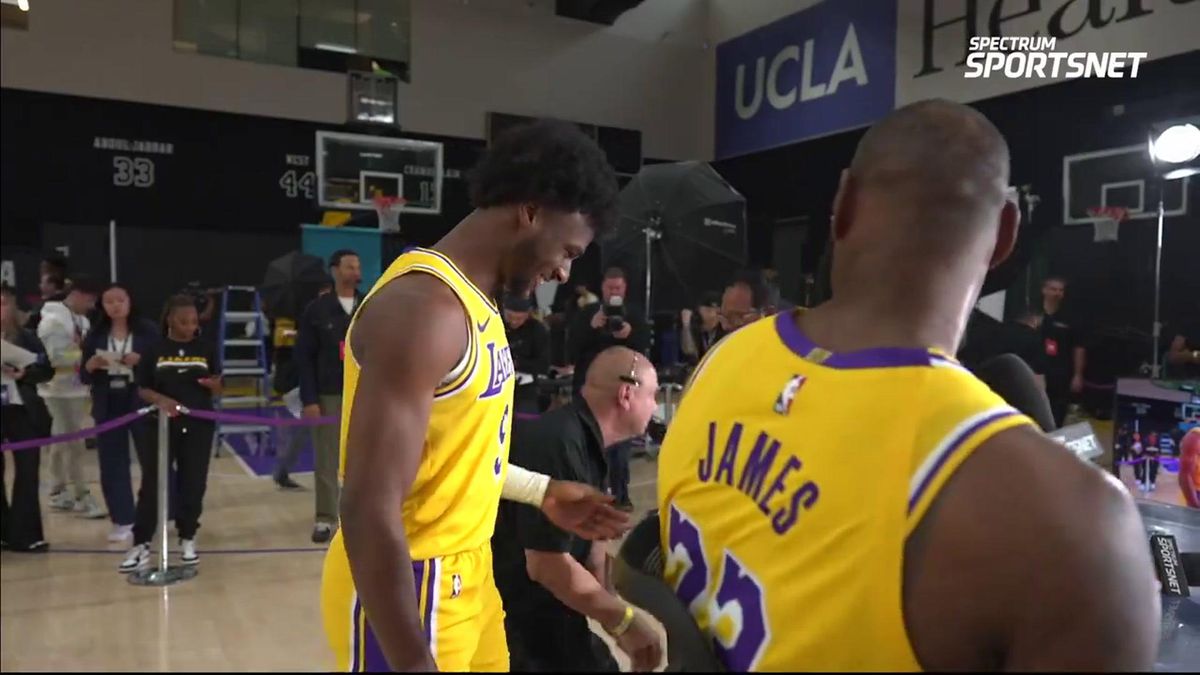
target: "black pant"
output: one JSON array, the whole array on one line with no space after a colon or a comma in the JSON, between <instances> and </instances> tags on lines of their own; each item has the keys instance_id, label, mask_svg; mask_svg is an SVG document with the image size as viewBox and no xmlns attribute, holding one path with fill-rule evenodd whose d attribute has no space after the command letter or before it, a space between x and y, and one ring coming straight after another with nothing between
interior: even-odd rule
<instances>
[{"instance_id":1,"label":"black pant","mask_svg":"<svg viewBox=\"0 0 1200 675\"><path fill-rule=\"evenodd\" d=\"M1060 387L1048 382L1047 391L1047 398L1049 399L1051 411L1054 419L1056 429L1062 427L1067 414L1072 395L1068 383Z\"/></svg>"},{"instance_id":2,"label":"black pant","mask_svg":"<svg viewBox=\"0 0 1200 675\"><path fill-rule=\"evenodd\" d=\"M32 544L44 540L39 498L39 469L41 447L3 453L12 456L15 469L11 502L4 490L5 457L0 456L0 538L15 549L28 549ZM13 442L39 437L37 431L24 405L5 405L0 410L0 432L4 441Z\"/></svg>"},{"instance_id":3,"label":"black pant","mask_svg":"<svg viewBox=\"0 0 1200 675\"><path fill-rule=\"evenodd\" d=\"M170 459L175 468L178 499L175 522L180 539L193 539L198 529L207 482L209 465L212 452L212 440L215 429L212 422L185 418L176 418L170 421L169 443ZM135 443L142 471L141 485L138 496L133 534L135 544L149 543L153 538L158 516L158 449L157 420L152 416L148 423L143 425L144 442Z\"/></svg>"},{"instance_id":4,"label":"black pant","mask_svg":"<svg viewBox=\"0 0 1200 675\"><path fill-rule=\"evenodd\" d=\"M505 615L505 627L510 658L510 671L517 672L619 672L619 667L605 643L590 629L584 616L564 607L546 612L516 612Z\"/></svg>"},{"instance_id":5,"label":"black pant","mask_svg":"<svg viewBox=\"0 0 1200 675\"><path fill-rule=\"evenodd\" d=\"M1134 455L1133 459L1137 462L1134 466L1135 477L1137 481L1142 482L1147 480L1147 471L1149 475L1148 481L1152 483L1156 482L1159 468L1158 458L1158 454L1143 454L1141 455ZM1148 463L1146 460L1147 456L1149 459Z\"/></svg>"}]
</instances>

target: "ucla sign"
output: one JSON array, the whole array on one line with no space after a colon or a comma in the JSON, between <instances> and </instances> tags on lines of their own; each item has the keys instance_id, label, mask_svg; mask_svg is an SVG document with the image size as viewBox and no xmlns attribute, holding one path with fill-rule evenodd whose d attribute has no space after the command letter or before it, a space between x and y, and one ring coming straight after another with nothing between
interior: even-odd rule
<instances>
[{"instance_id":1,"label":"ucla sign","mask_svg":"<svg viewBox=\"0 0 1200 675\"><path fill-rule=\"evenodd\" d=\"M717 46L716 156L720 158L748 153L867 124L892 110L895 98L895 54L897 5L895 0L840 0L818 4Z\"/></svg>"}]
</instances>

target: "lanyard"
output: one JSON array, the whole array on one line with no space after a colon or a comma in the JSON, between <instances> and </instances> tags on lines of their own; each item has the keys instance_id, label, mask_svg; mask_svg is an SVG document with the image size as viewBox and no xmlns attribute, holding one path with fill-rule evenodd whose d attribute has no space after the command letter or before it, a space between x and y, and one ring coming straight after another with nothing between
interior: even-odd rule
<instances>
[{"instance_id":1,"label":"lanyard","mask_svg":"<svg viewBox=\"0 0 1200 675\"><path fill-rule=\"evenodd\" d=\"M109 346L110 350L116 352L122 357L129 353L132 340L132 334L127 334L124 340L118 343L114 337L110 333L109 338Z\"/></svg>"}]
</instances>

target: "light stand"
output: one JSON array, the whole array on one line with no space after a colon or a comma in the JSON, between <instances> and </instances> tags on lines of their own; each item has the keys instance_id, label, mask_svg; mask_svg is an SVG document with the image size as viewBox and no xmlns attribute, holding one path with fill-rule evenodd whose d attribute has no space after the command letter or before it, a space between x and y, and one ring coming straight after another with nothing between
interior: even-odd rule
<instances>
[{"instance_id":1,"label":"light stand","mask_svg":"<svg viewBox=\"0 0 1200 675\"><path fill-rule=\"evenodd\" d=\"M644 311L647 325L652 325L651 295L652 279L652 242L662 239L661 216L652 214L648 219L647 227L643 228L645 248L645 300Z\"/></svg>"},{"instance_id":2,"label":"light stand","mask_svg":"<svg viewBox=\"0 0 1200 675\"><path fill-rule=\"evenodd\" d=\"M1160 188L1158 211L1156 241L1155 278L1153 312L1152 345L1152 362L1151 375L1152 379L1160 378L1159 348L1161 336L1160 308L1161 288L1161 267L1163 244L1165 210L1164 195L1167 181L1159 178Z\"/></svg>"},{"instance_id":3,"label":"light stand","mask_svg":"<svg viewBox=\"0 0 1200 675\"><path fill-rule=\"evenodd\" d=\"M195 566L169 566L169 532L168 528L169 508L169 492L168 488L169 476L169 417L165 412L158 410L158 458L157 477L159 541L159 558L157 567L134 572L127 577L130 584L142 586L169 586L193 578L198 574Z\"/></svg>"}]
</instances>

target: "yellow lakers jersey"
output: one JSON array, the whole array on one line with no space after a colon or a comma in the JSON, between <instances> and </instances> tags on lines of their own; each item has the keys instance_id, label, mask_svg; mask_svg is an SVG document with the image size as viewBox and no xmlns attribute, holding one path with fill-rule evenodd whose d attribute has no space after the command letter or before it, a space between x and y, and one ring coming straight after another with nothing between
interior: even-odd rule
<instances>
[{"instance_id":1,"label":"yellow lakers jersey","mask_svg":"<svg viewBox=\"0 0 1200 675\"><path fill-rule=\"evenodd\" d=\"M904 541L952 473L985 440L1003 429L1031 423L951 358L934 350L887 348L834 354L816 347L798 328L795 313L786 312L757 321L722 340L697 370L672 421L658 460L658 497L666 579L712 639L717 654L731 671L920 670L906 632L901 606Z\"/></svg>"},{"instance_id":2,"label":"yellow lakers jersey","mask_svg":"<svg viewBox=\"0 0 1200 675\"><path fill-rule=\"evenodd\" d=\"M419 560L472 550L488 544L493 533L509 450L514 368L502 318L490 297L471 282L449 258L431 249L413 249L398 257L380 277L362 303L367 304L375 292L400 276L417 273L428 274L447 284L463 305L469 338L464 358L435 392L420 465L401 513L413 560ZM343 410L340 439L340 466L343 473L347 456L355 451L346 445L360 369L350 346L354 327L352 319L345 345Z\"/></svg>"}]
</instances>

